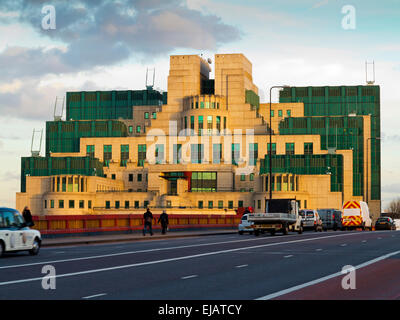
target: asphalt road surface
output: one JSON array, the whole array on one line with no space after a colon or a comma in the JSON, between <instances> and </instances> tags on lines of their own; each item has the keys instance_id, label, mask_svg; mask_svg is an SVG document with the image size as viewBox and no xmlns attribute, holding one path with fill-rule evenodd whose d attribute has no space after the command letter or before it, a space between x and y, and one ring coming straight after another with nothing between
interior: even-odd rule
<instances>
[{"instance_id":1,"label":"asphalt road surface","mask_svg":"<svg viewBox=\"0 0 400 320\"><path fill-rule=\"evenodd\" d=\"M400 299L400 231L360 231L348 232L327 232L306 232L301 235L295 234L270 236L236 235L237 234L111 244L42 248L38 256L30 256L24 252L6 255L0 259L0 299L79 299L92 300L99 299L204 300L303 299ZM355 289L343 289L342 284L347 275L341 272L344 266L353 266ZM50 275L49 270L55 270L55 278L42 278ZM43 289L43 284L47 287L55 283L55 289Z\"/></svg>"}]
</instances>

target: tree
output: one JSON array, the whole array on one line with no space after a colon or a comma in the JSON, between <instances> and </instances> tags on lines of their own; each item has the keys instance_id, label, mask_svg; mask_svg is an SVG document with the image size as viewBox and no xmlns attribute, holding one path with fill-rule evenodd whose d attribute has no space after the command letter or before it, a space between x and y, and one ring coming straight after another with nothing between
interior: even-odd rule
<instances>
[{"instance_id":1,"label":"tree","mask_svg":"<svg viewBox=\"0 0 400 320\"><path fill-rule=\"evenodd\" d=\"M399 198L392 200L386 210L389 214L386 214L389 216L395 219L399 219L400 217L400 198Z\"/></svg>"}]
</instances>

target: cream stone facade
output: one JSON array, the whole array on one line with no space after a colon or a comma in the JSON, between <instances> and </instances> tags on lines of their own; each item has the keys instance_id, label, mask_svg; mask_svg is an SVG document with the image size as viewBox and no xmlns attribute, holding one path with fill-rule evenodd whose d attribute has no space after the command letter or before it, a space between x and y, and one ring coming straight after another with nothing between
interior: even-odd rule
<instances>
[{"instance_id":1,"label":"cream stone facade","mask_svg":"<svg viewBox=\"0 0 400 320\"><path fill-rule=\"evenodd\" d=\"M26 177L26 191L17 194L17 209L21 210L25 205L29 205L34 215L96 214L115 213L141 213L147 205L156 214L167 208L169 212L187 214L234 214L236 208L252 206L256 211L265 211L265 201L269 196L268 187L269 175L262 170L268 157L269 131L269 104L253 104L248 101L248 94L258 95L258 89L252 79L252 63L242 54L216 54L214 60L215 79L209 79L211 64L196 55L171 56L168 80L168 103L161 106L141 106L134 111L134 120L124 119L126 126L133 126L126 137L80 137L79 152L61 153L51 153L51 158L88 157L88 150L92 150L91 157L105 164L102 177L71 174ZM330 208L341 209L344 200L363 200L363 196L353 197L353 150L335 150L335 156L342 158L343 168L340 178L344 181L340 191L332 191L332 179L329 168L322 174L296 174L288 172L273 172L274 189L273 198L294 198L299 201L300 207L311 209ZM329 151L321 149L321 134L295 135L279 135L279 123L286 117L304 117L304 103L272 103L272 143L276 145L275 155L305 155L305 144L312 144L312 155L328 155ZM214 80L214 94L206 94L203 89L204 81ZM367 130L364 135L365 147L370 136ZM369 127L369 117L364 116L365 127ZM292 143L294 147L293 153L287 149ZM145 111L150 114L144 118ZM369 175L365 168L365 176Z\"/></svg>"}]
</instances>

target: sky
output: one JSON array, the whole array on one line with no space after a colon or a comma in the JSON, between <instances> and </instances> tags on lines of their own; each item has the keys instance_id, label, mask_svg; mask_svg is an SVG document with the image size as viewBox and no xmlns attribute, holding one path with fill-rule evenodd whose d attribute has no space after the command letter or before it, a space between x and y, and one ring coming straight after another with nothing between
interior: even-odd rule
<instances>
[{"instance_id":1,"label":"sky","mask_svg":"<svg viewBox=\"0 0 400 320\"><path fill-rule=\"evenodd\" d=\"M268 90L273 85L305 86L340 85L362 85L366 83L365 62L375 61L375 79L381 90L382 164L382 191L383 209L400 195L400 133L398 124L400 117L400 96L397 87L400 83L400 0L267 0L121 0L117 1L99 0L47 0L1 0L0 5L0 206L15 207L15 194L20 190L20 157L30 155L33 130L45 129L45 121L53 120L56 96L62 99L66 91L128 89L145 89L146 68L156 68L155 87L167 92L167 79L169 68L169 54L201 54L212 59L216 53L243 53L253 64L253 80L260 90L261 102L269 101ZM48 5L55 9L55 25L51 25L48 14ZM41 150L44 155L44 139Z\"/></svg>"}]
</instances>

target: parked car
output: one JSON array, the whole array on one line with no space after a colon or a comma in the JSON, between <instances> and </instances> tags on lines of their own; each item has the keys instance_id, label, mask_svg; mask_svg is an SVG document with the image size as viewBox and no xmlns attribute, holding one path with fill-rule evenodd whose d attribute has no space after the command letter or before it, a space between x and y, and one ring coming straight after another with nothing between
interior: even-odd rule
<instances>
[{"instance_id":1,"label":"parked car","mask_svg":"<svg viewBox=\"0 0 400 320\"><path fill-rule=\"evenodd\" d=\"M317 211L315 210L301 210L299 213L299 214L302 218L303 229L312 229L316 230L318 221L320 219ZM321 223L321 227L322 229L322 225Z\"/></svg>"},{"instance_id":2,"label":"parked car","mask_svg":"<svg viewBox=\"0 0 400 320\"><path fill-rule=\"evenodd\" d=\"M400 219L394 219L395 227L396 225L396 230L400 230Z\"/></svg>"},{"instance_id":3,"label":"parked car","mask_svg":"<svg viewBox=\"0 0 400 320\"><path fill-rule=\"evenodd\" d=\"M375 230L396 230L396 226L392 218L388 217L379 217L375 224Z\"/></svg>"},{"instance_id":4,"label":"parked car","mask_svg":"<svg viewBox=\"0 0 400 320\"><path fill-rule=\"evenodd\" d=\"M252 226L254 223L249 221L248 218L249 215L248 214L244 214L242 217L240 222L238 226L238 232L241 236L244 232L248 232L251 234L253 233L253 229Z\"/></svg>"},{"instance_id":5,"label":"parked car","mask_svg":"<svg viewBox=\"0 0 400 320\"><path fill-rule=\"evenodd\" d=\"M332 209L318 209L318 213L323 223L323 230L327 230L331 229L335 231L341 228L342 227L342 223L341 219L342 213L340 210Z\"/></svg>"},{"instance_id":6,"label":"parked car","mask_svg":"<svg viewBox=\"0 0 400 320\"><path fill-rule=\"evenodd\" d=\"M6 208L0 208L0 257L6 252L28 251L32 255L37 255L39 252L41 244L41 235L39 231L28 228L24 219L20 212L14 209Z\"/></svg>"}]
</instances>

